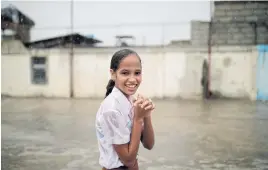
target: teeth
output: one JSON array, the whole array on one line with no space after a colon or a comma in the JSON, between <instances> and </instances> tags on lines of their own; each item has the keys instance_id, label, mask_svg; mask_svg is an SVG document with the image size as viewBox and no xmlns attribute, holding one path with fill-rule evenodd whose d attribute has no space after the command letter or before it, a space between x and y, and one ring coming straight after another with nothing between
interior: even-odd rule
<instances>
[{"instance_id":1,"label":"teeth","mask_svg":"<svg viewBox=\"0 0 268 170\"><path fill-rule=\"evenodd\" d=\"M132 88L136 87L136 85L125 85L128 87Z\"/></svg>"}]
</instances>

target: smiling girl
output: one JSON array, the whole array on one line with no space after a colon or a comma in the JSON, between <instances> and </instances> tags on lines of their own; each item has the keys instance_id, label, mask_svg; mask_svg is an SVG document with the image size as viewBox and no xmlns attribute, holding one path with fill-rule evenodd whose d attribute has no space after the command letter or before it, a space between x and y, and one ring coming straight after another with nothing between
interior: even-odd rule
<instances>
[{"instance_id":1,"label":"smiling girl","mask_svg":"<svg viewBox=\"0 0 268 170\"><path fill-rule=\"evenodd\" d=\"M149 150L153 148L154 142L154 132L151 120L151 113L154 108L152 101L140 95L135 101L132 96L135 94L142 80L142 71L141 60L137 53L128 49L124 49L115 53L112 57L110 67L111 78L107 86L107 90L104 101L101 104L96 116L96 128L99 150L100 152L99 163L103 168L103 170L137 170L139 169L137 157L140 141L142 142L143 146Z\"/></svg>"}]
</instances>

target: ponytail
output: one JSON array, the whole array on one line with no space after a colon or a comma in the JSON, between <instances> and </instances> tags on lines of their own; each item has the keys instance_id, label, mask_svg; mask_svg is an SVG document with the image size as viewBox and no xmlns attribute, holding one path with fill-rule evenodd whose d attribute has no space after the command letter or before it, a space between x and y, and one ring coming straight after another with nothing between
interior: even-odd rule
<instances>
[{"instance_id":1,"label":"ponytail","mask_svg":"<svg viewBox=\"0 0 268 170\"><path fill-rule=\"evenodd\" d=\"M110 79L106 87L106 91L105 98L111 93L115 85L115 82L111 79Z\"/></svg>"}]
</instances>

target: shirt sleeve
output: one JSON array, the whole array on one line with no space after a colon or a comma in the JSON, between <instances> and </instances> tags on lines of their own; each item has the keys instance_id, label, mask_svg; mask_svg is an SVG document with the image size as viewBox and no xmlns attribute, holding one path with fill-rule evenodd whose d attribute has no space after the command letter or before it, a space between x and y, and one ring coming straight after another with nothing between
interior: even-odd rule
<instances>
[{"instance_id":1,"label":"shirt sleeve","mask_svg":"<svg viewBox=\"0 0 268 170\"><path fill-rule=\"evenodd\" d=\"M104 113L103 114L103 131L108 142L112 144L125 144L129 142L130 140L130 132L127 125L127 120L123 114L118 111L114 110L110 110Z\"/></svg>"}]
</instances>

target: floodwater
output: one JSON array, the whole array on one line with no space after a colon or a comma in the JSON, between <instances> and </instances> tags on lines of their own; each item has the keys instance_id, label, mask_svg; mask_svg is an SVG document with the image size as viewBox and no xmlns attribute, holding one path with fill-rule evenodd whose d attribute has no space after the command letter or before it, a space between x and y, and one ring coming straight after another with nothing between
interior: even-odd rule
<instances>
[{"instance_id":1,"label":"floodwater","mask_svg":"<svg viewBox=\"0 0 268 170\"><path fill-rule=\"evenodd\" d=\"M156 109L153 115L153 123L155 131L156 139L155 147L150 151L146 150L140 145L139 160L140 170L196 170L200 169L209 170L215 169L242 170L261 170L268 169L268 104L245 101L230 100L200 101L182 101L174 100L160 101L155 101ZM19 99L7 98L2 100L2 170L99 170L101 169L98 163L98 151L94 126L95 116L96 112L101 101L97 100L75 100L53 99Z\"/></svg>"}]
</instances>

